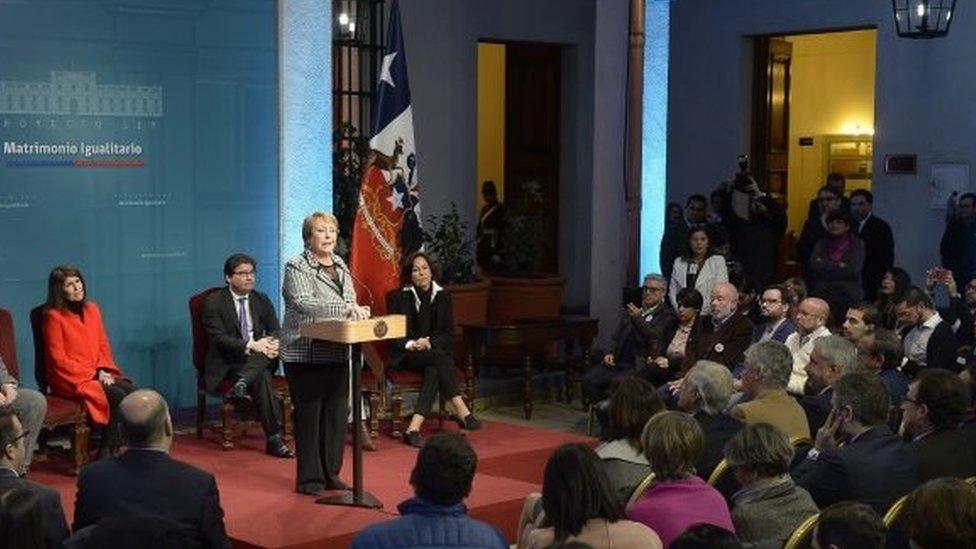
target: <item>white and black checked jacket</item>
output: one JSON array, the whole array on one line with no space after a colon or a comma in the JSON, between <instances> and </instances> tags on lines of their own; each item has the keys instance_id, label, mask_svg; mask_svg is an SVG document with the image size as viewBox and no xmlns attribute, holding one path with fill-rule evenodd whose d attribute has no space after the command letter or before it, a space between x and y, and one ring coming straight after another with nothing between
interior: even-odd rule
<instances>
[{"instance_id":1,"label":"white and black checked jacket","mask_svg":"<svg viewBox=\"0 0 976 549\"><path fill-rule=\"evenodd\" d=\"M355 289L348 267L337 255L333 255L338 277L336 282L332 281L310 251L306 251L286 262L282 292L285 303L281 342L284 348L280 358L285 362L316 363L345 363L347 359L347 349L345 345L301 337L299 331L301 325L328 320L344 320L349 318L356 299Z\"/></svg>"}]
</instances>

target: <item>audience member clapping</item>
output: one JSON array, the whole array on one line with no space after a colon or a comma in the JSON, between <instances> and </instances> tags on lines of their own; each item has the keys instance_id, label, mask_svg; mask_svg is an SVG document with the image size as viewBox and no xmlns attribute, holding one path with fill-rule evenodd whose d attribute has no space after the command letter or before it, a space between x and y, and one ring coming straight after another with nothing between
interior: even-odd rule
<instances>
[{"instance_id":1,"label":"audience member clapping","mask_svg":"<svg viewBox=\"0 0 976 549\"><path fill-rule=\"evenodd\" d=\"M732 518L740 541L754 543L756 547L779 548L797 526L810 516L817 513L818 509L807 491L795 485L788 473L793 456L793 448L785 434L775 427L765 422L746 426L726 444L725 453L729 466L734 468L736 478L742 487L732 498Z\"/></svg>"},{"instance_id":2,"label":"audience member clapping","mask_svg":"<svg viewBox=\"0 0 976 549\"><path fill-rule=\"evenodd\" d=\"M901 405L903 425L911 441L909 448L918 463L920 480L924 481L940 477L967 478L976 474L976 449L958 428L969 405L970 399L969 389L959 376L946 370L933 369L924 371L910 384L908 393Z\"/></svg>"},{"instance_id":3,"label":"audience member clapping","mask_svg":"<svg viewBox=\"0 0 976 549\"><path fill-rule=\"evenodd\" d=\"M709 361L698 361L685 377L677 396L677 408L692 415L702 428L704 435L703 449L695 465L696 472L702 479L708 479L715 467L723 457L723 451L726 443L742 426L741 422L729 416L726 412L732 392L733 381L730 371L723 365Z\"/></svg>"},{"instance_id":4,"label":"audience member clapping","mask_svg":"<svg viewBox=\"0 0 976 549\"><path fill-rule=\"evenodd\" d=\"M639 378L631 376L622 378L610 400L608 412L610 441L600 446L596 451L602 462L613 489L622 505L626 502L639 483L651 472L641 444L641 435L648 420L657 413L665 410L665 404L651 383Z\"/></svg>"},{"instance_id":5,"label":"audience member clapping","mask_svg":"<svg viewBox=\"0 0 976 549\"><path fill-rule=\"evenodd\" d=\"M647 525L660 535L666 547L688 527L700 523L708 523L730 530L734 529L724 498L720 493L695 474L694 466L700 456L704 441L704 433L695 419L685 413L670 411L655 415L648 423L642 436L646 456L655 475L654 481L641 499L634 503L627 511L628 518Z\"/></svg>"},{"instance_id":6,"label":"audience member clapping","mask_svg":"<svg viewBox=\"0 0 976 549\"><path fill-rule=\"evenodd\" d=\"M907 500L902 521L914 549L969 548L976 547L976 488L960 479L948 478L940 478L928 482L912 493Z\"/></svg>"},{"instance_id":7,"label":"audience member clapping","mask_svg":"<svg viewBox=\"0 0 976 549\"><path fill-rule=\"evenodd\" d=\"M785 345L772 341L764 341L753 345L745 352L745 367L741 376L741 387L745 401L735 406L730 412L731 416L747 423L769 423L775 425L791 439L810 438L811 434L805 413L797 401L785 392L793 366L793 358Z\"/></svg>"},{"instance_id":8,"label":"audience member clapping","mask_svg":"<svg viewBox=\"0 0 976 549\"><path fill-rule=\"evenodd\" d=\"M813 548L818 549L882 549L885 545L886 528L879 515L870 507L864 504L853 502L844 502L830 505L820 513L813 538Z\"/></svg>"}]
</instances>

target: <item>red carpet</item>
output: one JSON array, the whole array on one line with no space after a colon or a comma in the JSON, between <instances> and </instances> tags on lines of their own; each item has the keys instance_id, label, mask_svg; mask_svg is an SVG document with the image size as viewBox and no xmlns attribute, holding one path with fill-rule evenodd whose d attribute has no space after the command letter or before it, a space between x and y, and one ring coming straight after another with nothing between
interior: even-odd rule
<instances>
[{"instance_id":1,"label":"red carpet","mask_svg":"<svg viewBox=\"0 0 976 549\"><path fill-rule=\"evenodd\" d=\"M228 532L237 547L301 548L324 547L346 547L358 531L371 524L390 519L399 503L413 494L407 481L416 456L416 450L386 436L379 437L380 451L364 453L365 488L385 503L382 511L317 505L312 497L294 493L294 462L271 458L263 453L264 441L257 430L250 437L242 439L234 450L224 452L211 440L198 441L194 436L178 436L172 453L175 457L213 473L217 479ZM545 462L553 449L564 442L590 442L594 440L564 432L524 427L486 421L483 430L467 434L479 457L479 466L472 495L467 500L470 515L497 526L513 543L519 513L526 493L539 490ZM33 467L31 479L55 487L60 491L69 523L73 515L75 486L74 478L64 475L64 462L53 460ZM341 477L351 485L351 455L348 446ZM436 429L437 421L429 421L430 426Z\"/></svg>"}]
</instances>

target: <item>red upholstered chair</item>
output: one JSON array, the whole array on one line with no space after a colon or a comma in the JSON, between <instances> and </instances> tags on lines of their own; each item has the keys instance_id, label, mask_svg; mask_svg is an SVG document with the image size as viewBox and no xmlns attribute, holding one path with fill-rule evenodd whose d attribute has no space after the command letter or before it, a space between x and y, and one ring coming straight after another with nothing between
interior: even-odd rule
<instances>
[{"instance_id":1,"label":"red upholstered chair","mask_svg":"<svg viewBox=\"0 0 976 549\"><path fill-rule=\"evenodd\" d=\"M205 422L206 397L207 393L204 380L204 364L209 346L209 338L202 324L202 306L208 296L223 287L213 287L192 296L189 300L189 309L192 331L192 360L197 373L197 404L196 433L198 438L202 438ZM254 422L236 422L234 417L235 399L224 396L232 387L231 381L224 379L212 394L222 397L220 434L222 446L226 451L234 447L235 431L248 429ZM284 376L272 375L272 388L281 405L283 438L287 441L291 439L293 410L288 385Z\"/></svg>"},{"instance_id":2,"label":"red upholstered chair","mask_svg":"<svg viewBox=\"0 0 976 549\"><path fill-rule=\"evenodd\" d=\"M74 474L89 461L89 441L90 429L85 405L81 399L71 399L51 394L47 381L47 364L43 336L43 320L44 304L31 309L30 318L35 355L35 378L39 391L46 396L47 409L42 428L41 441L46 432L67 429L71 430L71 445L72 473ZM5 361L12 375L19 376L19 371L15 356L9 361L5 355ZM13 330L11 325L10 332L12 338ZM39 444L39 451L44 445Z\"/></svg>"}]
</instances>

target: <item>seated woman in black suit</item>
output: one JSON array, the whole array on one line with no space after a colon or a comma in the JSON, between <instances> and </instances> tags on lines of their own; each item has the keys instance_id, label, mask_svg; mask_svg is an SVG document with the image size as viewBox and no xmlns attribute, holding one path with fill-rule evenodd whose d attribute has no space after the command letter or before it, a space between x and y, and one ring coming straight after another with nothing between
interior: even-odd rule
<instances>
[{"instance_id":1,"label":"seated woman in black suit","mask_svg":"<svg viewBox=\"0 0 976 549\"><path fill-rule=\"evenodd\" d=\"M431 261L424 252L416 252L407 257L401 270L401 281L405 286L389 296L388 309L390 314L402 314L407 316L407 338L390 341L391 367L416 371L423 373L423 381L414 412L404 438L406 443L419 448L424 443L419 431L425 418L429 415L438 392L450 401L456 413L454 419L462 429L475 430L482 426L469 410L462 397L457 383L452 353L454 328L451 295L435 282Z\"/></svg>"}]
</instances>

